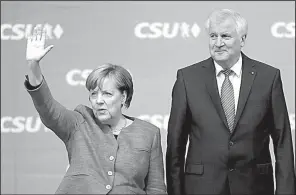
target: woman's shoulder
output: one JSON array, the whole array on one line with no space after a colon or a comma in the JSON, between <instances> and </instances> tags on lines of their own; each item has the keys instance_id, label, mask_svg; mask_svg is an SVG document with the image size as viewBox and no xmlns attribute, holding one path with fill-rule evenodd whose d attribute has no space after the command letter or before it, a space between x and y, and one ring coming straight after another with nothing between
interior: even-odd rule
<instances>
[{"instance_id":1,"label":"woman's shoulder","mask_svg":"<svg viewBox=\"0 0 296 195\"><path fill-rule=\"evenodd\" d=\"M73 110L77 112L78 112L83 115L91 115L93 113L91 108L85 105L81 104L77 105L75 109Z\"/></svg>"},{"instance_id":2,"label":"woman's shoulder","mask_svg":"<svg viewBox=\"0 0 296 195\"><path fill-rule=\"evenodd\" d=\"M141 119L135 117L131 117L134 119L133 123L134 127L142 130L146 132L149 132L153 134L160 132L160 129L158 127L151 123L142 119Z\"/></svg>"},{"instance_id":3,"label":"woman's shoulder","mask_svg":"<svg viewBox=\"0 0 296 195\"><path fill-rule=\"evenodd\" d=\"M83 118L82 122L84 122L86 120L92 119L93 117L93 112L91 108L85 105L81 104L80 104L73 110L79 113L82 117Z\"/></svg>"}]
</instances>

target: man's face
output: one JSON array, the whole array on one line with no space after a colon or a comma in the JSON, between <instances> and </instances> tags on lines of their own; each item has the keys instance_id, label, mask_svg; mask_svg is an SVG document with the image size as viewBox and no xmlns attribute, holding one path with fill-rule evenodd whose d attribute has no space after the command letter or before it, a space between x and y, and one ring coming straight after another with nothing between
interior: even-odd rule
<instances>
[{"instance_id":1,"label":"man's face","mask_svg":"<svg viewBox=\"0 0 296 195\"><path fill-rule=\"evenodd\" d=\"M220 22L212 22L209 28L209 45L210 53L213 59L220 65L224 68L229 68L233 66L238 60L240 55L242 45L243 46L244 45L245 37L241 38L241 37L236 30L236 25L233 19L229 18L224 21Z\"/></svg>"}]
</instances>

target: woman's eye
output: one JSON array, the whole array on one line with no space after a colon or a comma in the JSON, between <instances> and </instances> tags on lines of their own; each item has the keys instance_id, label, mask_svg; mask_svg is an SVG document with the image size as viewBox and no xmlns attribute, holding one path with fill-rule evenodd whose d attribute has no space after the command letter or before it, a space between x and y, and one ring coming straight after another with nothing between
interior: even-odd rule
<instances>
[{"instance_id":1,"label":"woman's eye","mask_svg":"<svg viewBox=\"0 0 296 195\"><path fill-rule=\"evenodd\" d=\"M112 96L112 94L108 92L103 93L108 96Z\"/></svg>"},{"instance_id":2,"label":"woman's eye","mask_svg":"<svg viewBox=\"0 0 296 195\"><path fill-rule=\"evenodd\" d=\"M97 93L96 92L92 92L91 95L91 97L96 97L97 95Z\"/></svg>"}]
</instances>

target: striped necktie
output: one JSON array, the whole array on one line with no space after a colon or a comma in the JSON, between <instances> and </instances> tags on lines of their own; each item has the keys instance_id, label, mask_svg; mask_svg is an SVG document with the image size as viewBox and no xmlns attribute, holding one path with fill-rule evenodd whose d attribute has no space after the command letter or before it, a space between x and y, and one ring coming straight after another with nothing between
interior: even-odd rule
<instances>
[{"instance_id":1,"label":"striped necktie","mask_svg":"<svg viewBox=\"0 0 296 195\"><path fill-rule=\"evenodd\" d=\"M234 91L233 86L230 80L229 79L230 74L234 72L233 71L229 69L225 69L221 71L225 76L225 78L222 85L221 94L221 101L223 109L224 110L228 125L230 132L234 131L233 130L234 121L235 115L235 106Z\"/></svg>"}]
</instances>

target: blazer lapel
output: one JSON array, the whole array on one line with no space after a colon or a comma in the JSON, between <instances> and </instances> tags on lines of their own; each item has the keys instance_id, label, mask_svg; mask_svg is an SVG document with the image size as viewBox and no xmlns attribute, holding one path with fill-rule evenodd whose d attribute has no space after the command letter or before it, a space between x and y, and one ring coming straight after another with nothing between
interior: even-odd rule
<instances>
[{"instance_id":1,"label":"blazer lapel","mask_svg":"<svg viewBox=\"0 0 296 195\"><path fill-rule=\"evenodd\" d=\"M222 106L218 89L214 63L212 59L213 58L210 58L206 60L204 65L203 66L205 70L205 75L204 73L206 87L213 103L218 113L226 128L228 129L228 126L225 114L223 109Z\"/></svg>"},{"instance_id":2,"label":"blazer lapel","mask_svg":"<svg viewBox=\"0 0 296 195\"><path fill-rule=\"evenodd\" d=\"M242 74L241 85L240 90L238 103L237 110L236 114L233 129L234 129L233 133L240 118L251 90L254 79L256 75L256 71L254 65L250 59L242 53Z\"/></svg>"}]
</instances>

